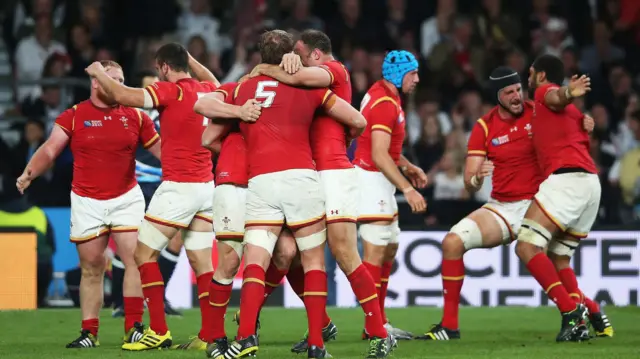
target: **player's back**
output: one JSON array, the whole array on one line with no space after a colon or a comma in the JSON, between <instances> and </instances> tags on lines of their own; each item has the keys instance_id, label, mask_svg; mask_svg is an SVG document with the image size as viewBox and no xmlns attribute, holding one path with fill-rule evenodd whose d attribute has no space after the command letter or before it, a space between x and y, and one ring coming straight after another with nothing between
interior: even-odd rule
<instances>
[{"instance_id":1,"label":"player's back","mask_svg":"<svg viewBox=\"0 0 640 359\"><path fill-rule=\"evenodd\" d=\"M232 184L240 186L246 186L248 181L247 149L244 137L236 127L223 139L215 170L216 186L223 184Z\"/></svg>"},{"instance_id":2,"label":"player's back","mask_svg":"<svg viewBox=\"0 0 640 359\"><path fill-rule=\"evenodd\" d=\"M332 97L332 91L325 89L304 89L292 87L265 76L259 76L241 83L235 88L233 101L237 105L242 105L248 100L254 98L262 103L262 113L257 122L250 124L242 123L240 127L246 141L248 153L249 178L262 174L283 171L293 169L315 169L311 153L309 134L310 127L316 110Z\"/></svg>"},{"instance_id":3,"label":"player's back","mask_svg":"<svg viewBox=\"0 0 640 359\"><path fill-rule=\"evenodd\" d=\"M370 171L378 171L378 170L372 159L372 133L379 130L391 134L391 141L389 149L389 153L393 160L398 163L402 150L405 134L405 128L404 113L401 107L400 98L388 88L384 84L382 80L377 82L372 86L364 97L361 104L360 110L367 121L367 126L365 130L357 140L357 145L353 163L363 169Z\"/></svg>"},{"instance_id":4,"label":"player's back","mask_svg":"<svg viewBox=\"0 0 640 359\"><path fill-rule=\"evenodd\" d=\"M494 199L507 202L530 199L534 196L542 179L541 172L537 163L532 140L532 130L531 121L533 114L533 103L528 101L523 104L523 113L519 118L505 119L501 118L497 106L479 119L473 129L468 144L468 156L478 155L487 157L494 165L492 180L493 187L491 195Z\"/></svg>"},{"instance_id":5,"label":"player's back","mask_svg":"<svg viewBox=\"0 0 640 359\"><path fill-rule=\"evenodd\" d=\"M317 115L312 124L311 129L311 142L313 158L319 171L325 170L351 168L353 167L347 156L347 150L345 126L335 120L322 112ZM336 95L349 103L352 101L352 90L349 73L344 65L340 62L336 60L331 60L319 66L327 70L331 77L331 83L330 88Z\"/></svg>"},{"instance_id":6,"label":"player's back","mask_svg":"<svg viewBox=\"0 0 640 359\"><path fill-rule=\"evenodd\" d=\"M547 84L536 89L534 115L532 120L533 140L538 162L545 177L562 168L579 168L591 173L598 173L590 153L590 141L588 133L583 128L583 120L584 116L578 108L571 104L560 111L552 111L544 102L547 91L560 87L554 84Z\"/></svg>"},{"instance_id":7,"label":"player's back","mask_svg":"<svg viewBox=\"0 0 640 359\"><path fill-rule=\"evenodd\" d=\"M158 82L148 87L154 98L154 102L160 113L160 121L162 129L162 161L163 180L178 182L208 182L213 179L211 153L201 146L201 136L209 120L194 112L193 107L199 97L216 89L211 84L200 82L192 78L184 78L175 83L163 82Z\"/></svg>"}]
</instances>

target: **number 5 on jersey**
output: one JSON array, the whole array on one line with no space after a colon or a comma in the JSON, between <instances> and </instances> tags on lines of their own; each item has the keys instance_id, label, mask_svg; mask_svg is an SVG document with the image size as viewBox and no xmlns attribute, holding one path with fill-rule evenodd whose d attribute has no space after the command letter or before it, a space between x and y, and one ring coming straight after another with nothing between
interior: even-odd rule
<instances>
[{"instance_id":1,"label":"number 5 on jersey","mask_svg":"<svg viewBox=\"0 0 640 359\"><path fill-rule=\"evenodd\" d=\"M262 100L261 107L266 108L271 107L275 99L276 92L268 89L269 88L273 88L277 87L279 83L276 81L258 81L255 93L255 98L258 100Z\"/></svg>"}]
</instances>

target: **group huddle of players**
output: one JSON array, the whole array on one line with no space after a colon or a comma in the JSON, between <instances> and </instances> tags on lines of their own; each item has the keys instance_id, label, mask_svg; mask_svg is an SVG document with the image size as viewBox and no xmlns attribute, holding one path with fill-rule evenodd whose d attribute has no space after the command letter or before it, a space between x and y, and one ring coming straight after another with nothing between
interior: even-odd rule
<instances>
[{"instance_id":1,"label":"group huddle of players","mask_svg":"<svg viewBox=\"0 0 640 359\"><path fill-rule=\"evenodd\" d=\"M418 63L411 53L401 50L388 52L383 63L383 77L370 88L357 111L351 105L351 84L348 70L332 56L330 39L322 32L307 29L296 42L289 33L277 29L262 34L259 46L263 62L237 83L221 84L179 44L166 44L156 52L156 68L160 81L143 88L125 87L122 70L116 62L95 62L86 69L92 79L91 97L61 114L49 139L34 155L16 185L22 193L69 144L75 158L71 198L71 240L77 244L82 270L81 293L82 331L67 348L98 347L98 316L102 303L103 253L110 234L118 246L118 254L125 267L124 294L125 334L122 349L135 351L163 348L204 350L211 358L228 359L255 355L258 350L259 313L267 297L286 277L307 310L308 332L291 350L314 358L330 357L324 343L336 338L337 329L326 312L327 278L324 266L325 241L349 281L365 315L363 338L370 342L366 358L385 358L397 345L397 339L414 339L412 334L391 326L384 312L384 302L399 235L395 190L401 190L415 214L426 211L426 202L416 189L426 187L427 175L401 155L406 130L400 94L413 91L418 82ZM468 249L494 247L517 239L516 252L562 313L562 326L556 341L582 341L590 338L587 319L598 336L613 336L612 326L597 304L582 294L569 264L572 253L594 223L600 199L600 183L588 150L593 121L571 105L571 100L591 90L589 77L575 77L563 88L563 64L558 58L544 55L531 66L529 83L535 102L524 101L519 74L501 66L489 78L498 106L477 121L470 137L464 184L470 192L478 190L486 177L492 175L493 190L490 202L455 225L444 239L442 269L444 308L443 320L417 339L432 340L459 339L458 310L464 273L463 255ZM199 334L184 344L174 345L165 318L164 283L157 261L160 252L179 231L196 277L202 322ZM135 179L135 150L141 144L162 161L162 181L145 211L144 199ZM241 259L244 263L237 337L228 341L223 322ZM161 141L149 117L139 109L158 108L162 130ZM355 159L350 163L346 151L352 140L358 141ZM215 231L219 264L214 271L211 259ZM145 302L149 313L149 326L141 324ZM362 237L364 252L362 260L357 250L357 236ZM213 183L212 152L218 156Z\"/></svg>"}]
</instances>

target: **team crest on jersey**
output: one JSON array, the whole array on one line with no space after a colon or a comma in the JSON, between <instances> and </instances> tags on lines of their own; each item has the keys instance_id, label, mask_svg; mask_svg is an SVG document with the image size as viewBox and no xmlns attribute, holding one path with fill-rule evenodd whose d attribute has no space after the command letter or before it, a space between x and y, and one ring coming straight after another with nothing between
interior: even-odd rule
<instances>
[{"instance_id":1,"label":"team crest on jersey","mask_svg":"<svg viewBox=\"0 0 640 359\"><path fill-rule=\"evenodd\" d=\"M508 135L502 135L504 136L497 137L492 139L491 142L493 146L499 146L509 142L510 140Z\"/></svg>"},{"instance_id":2,"label":"team crest on jersey","mask_svg":"<svg viewBox=\"0 0 640 359\"><path fill-rule=\"evenodd\" d=\"M128 119L126 117L122 116L120 119L121 123L122 122L125 129L128 128Z\"/></svg>"},{"instance_id":3,"label":"team crest on jersey","mask_svg":"<svg viewBox=\"0 0 640 359\"><path fill-rule=\"evenodd\" d=\"M527 134L532 135L532 127L530 123L527 123L524 128L525 128L525 130L529 133Z\"/></svg>"},{"instance_id":4,"label":"team crest on jersey","mask_svg":"<svg viewBox=\"0 0 640 359\"><path fill-rule=\"evenodd\" d=\"M88 121L84 121L84 127L102 127L103 125L101 120L86 120Z\"/></svg>"}]
</instances>

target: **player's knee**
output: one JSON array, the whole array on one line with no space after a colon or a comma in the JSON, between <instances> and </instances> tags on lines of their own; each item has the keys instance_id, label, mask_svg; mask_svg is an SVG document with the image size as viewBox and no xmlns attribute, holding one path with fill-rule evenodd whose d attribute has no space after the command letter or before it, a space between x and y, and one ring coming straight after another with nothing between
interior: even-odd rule
<instances>
[{"instance_id":1,"label":"player's knee","mask_svg":"<svg viewBox=\"0 0 640 359\"><path fill-rule=\"evenodd\" d=\"M391 225L377 225L365 223L361 225L359 229L359 233L363 241L375 246L387 246L393 237L393 233L396 229Z\"/></svg>"},{"instance_id":2,"label":"player's knee","mask_svg":"<svg viewBox=\"0 0 640 359\"><path fill-rule=\"evenodd\" d=\"M80 263L82 276L86 278L87 277L101 277L104 273L106 269L106 259L103 252L101 253L95 253L88 255L84 255L81 259Z\"/></svg>"},{"instance_id":3,"label":"player's knee","mask_svg":"<svg viewBox=\"0 0 640 359\"><path fill-rule=\"evenodd\" d=\"M473 220L469 218L464 218L451 228L450 232L445 239L446 241L447 237L451 238L450 242L451 246L457 246L462 245L462 252L461 254L470 249L482 247L482 233L477 223ZM449 236L450 233L453 236ZM444 242L443 244L443 250L444 248ZM460 251L460 248L456 249Z\"/></svg>"},{"instance_id":4,"label":"player's knee","mask_svg":"<svg viewBox=\"0 0 640 359\"><path fill-rule=\"evenodd\" d=\"M272 257L272 262L273 260L275 266L280 269L289 268L291 264L297 253L296 241L279 238L277 245Z\"/></svg>"},{"instance_id":5,"label":"player's knee","mask_svg":"<svg viewBox=\"0 0 640 359\"><path fill-rule=\"evenodd\" d=\"M522 223L517 236L516 254L522 259L527 259L540 252L545 248L553 236L548 230L538 223L529 219L525 218Z\"/></svg>"},{"instance_id":6,"label":"player's knee","mask_svg":"<svg viewBox=\"0 0 640 359\"><path fill-rule=\"evenodd\" d=\"M389 243L385 249L385 253L384 262L388 262L391 261L395 258L399 248L399 243Z\"/></svg>"},{"instance_id":7,"label":"player's knee","mask_svg":"<svg viewBox=\"0 0 640 359\"><path fill-rule=\"evenodd\" d=\"M323 246L326 241L326 228L320 231L303 237L296 237L296 242L298 249L302 252L308 251L318 247Z\"/></svg>"},{"instance_id":8,"label":"player's knee","mask_svg":"<svg viewBox=\"0 0 640 359\"><path fill-rule=\"evenodd\" d=\"M442 244L443 258L446 259L458 259L462 257L465 251L465 247L462 240L459 235L455 233L449 232L443 240Z\"/></svg>"},{"instance_id":9,"label":"player's knee","mask_svg":"<svg viewBox=\"0 0 640 359\"><path fill-rule=\"evenodd\" d=\"M245 233L244 240L246 244L261 248L267 251L270 256L273 254L277 241L278 237L273 233L267 230L263 229L248 229Z\"/></svg>"},{"instance_id":10,"label":"player's knee","mask_svg":"<svg viewBox=\"0 0 640 359\"><path fill-rule=\"evenodd\" d=\"M220 242L218 247L219 255L218 267L216 268L216 272L221 279L229 279L233 280L240 266L240 259L242 256L242 243L233 241L223 241L225 242Z\"/></svg>"},{"instance_id":11,"label":"player's knee","mask_svg":"<svg viewBox=\"0 0 640 359\"><path fill-rule=\"evenodd\" d=\"M161 231L148 221L144 220L141 225L139 229L138 238L138 244L136 248L135 255L136 257L140 256L144 256L146 251L144 247L146 247L152 250L151 252L155 251L159 252L166 246L169 240ZM140 258L144 263L145 258ZM138 259L135 260L140 264ZM145 246L140 246L141 243Z\"/></svg>"},{"instance_id":12,"label":"player's knee","mask_svg":"<svg viewBox=\"0 0 640 359\"><path fill-rule=\"evenodd\" d=\"M564 239L556 239L549 244L547 252L548 252L550 257L558 269L562 269L567 267L569 262L571 258L574 254L579 244L578 242Z\"/></svg>"}]
</instances>

